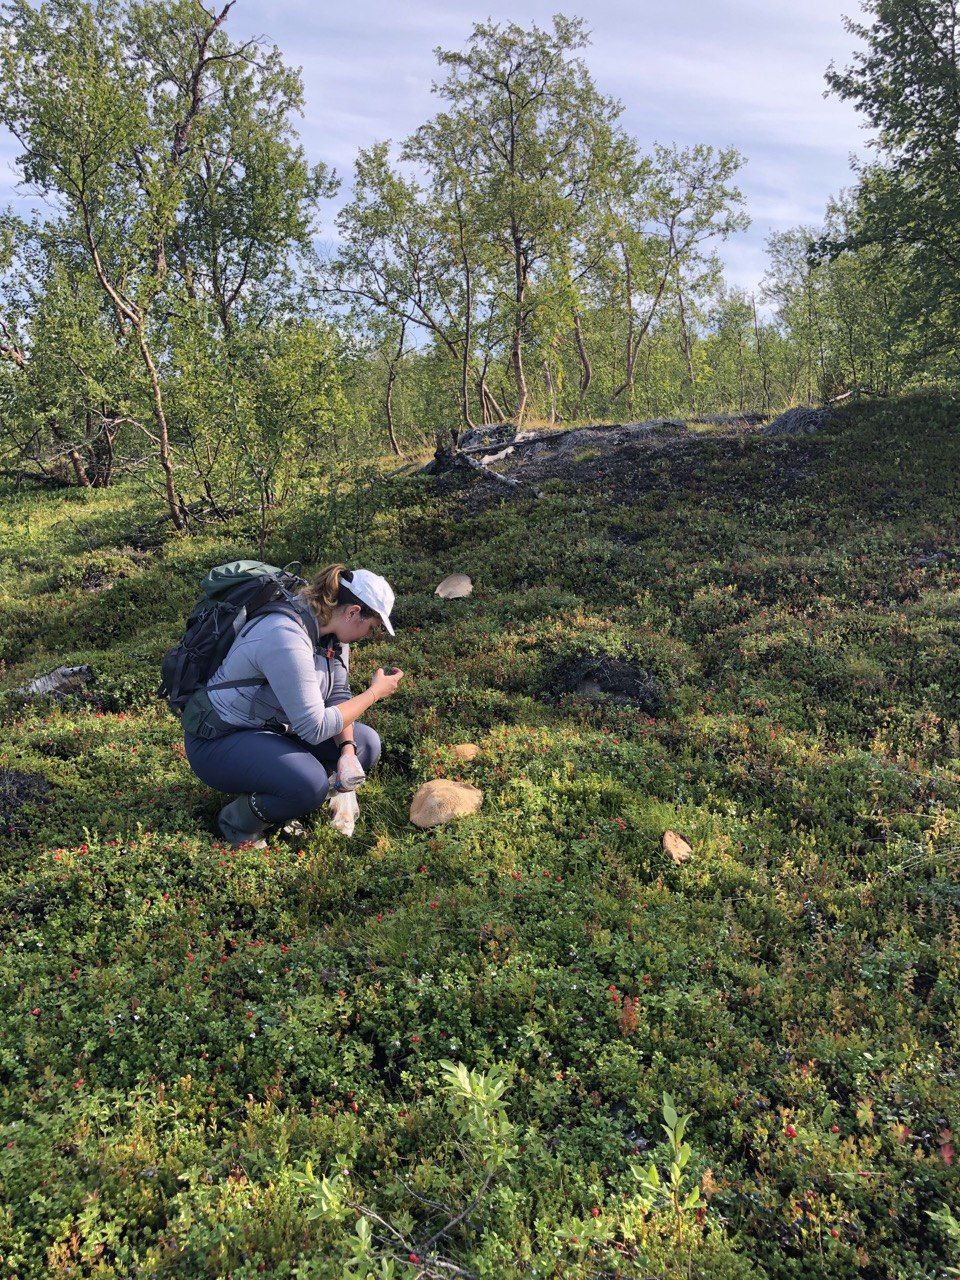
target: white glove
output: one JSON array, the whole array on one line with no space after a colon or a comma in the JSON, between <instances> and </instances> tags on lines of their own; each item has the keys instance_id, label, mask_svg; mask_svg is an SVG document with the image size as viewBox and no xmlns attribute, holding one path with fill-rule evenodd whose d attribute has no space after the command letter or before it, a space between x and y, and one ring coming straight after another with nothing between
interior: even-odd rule
<instances>
[{"instance_id":1,"label":"white glove","mask_svg":"<svg viewBox=\"0 0 960 1280\"><path fill-rule=\"evenodd\" d=\"M337 791L330 794L328 801L331 811L331 822L333 827L345 837L349 838L353 835L355 824L359 814L359 806L355 793L351 791Z\"/></svg>"},{"instance_id":2,"label":"white glove","mask_svg":"<svg viewBox=\"0 0 960 1280\"><path fill-rule=\"evenodd\" d=\"M365 782L366 776L363 768L355 752L346 752L340 756L336 775L340 789L347 791L353 791Z\"/></svg>"}]
</instances>

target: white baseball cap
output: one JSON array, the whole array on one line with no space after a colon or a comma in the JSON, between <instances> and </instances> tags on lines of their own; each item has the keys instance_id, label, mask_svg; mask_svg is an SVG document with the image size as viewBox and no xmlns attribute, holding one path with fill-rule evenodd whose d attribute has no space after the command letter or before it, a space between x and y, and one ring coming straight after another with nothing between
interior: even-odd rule
<instances>
[{"instance_id":1,"label":"white baseball cap","mask_svg":"<svg viewBox=\"0 0 960 1280\"><path fill-rule=\"evenodd\" d=\"M394 592L384 577L364 569L355 569L350 578L341 577L342 584L359 600L377 613L381 620L385 629L392 637L395 633L389 617L394 605L395 597Z\"/></svg>"}]
</instances>

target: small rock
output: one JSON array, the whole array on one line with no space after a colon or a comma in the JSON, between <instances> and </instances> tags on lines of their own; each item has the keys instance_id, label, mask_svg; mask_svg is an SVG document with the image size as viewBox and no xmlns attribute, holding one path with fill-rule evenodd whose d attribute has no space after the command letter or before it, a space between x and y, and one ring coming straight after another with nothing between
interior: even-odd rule
<instances>
[{"instance_id":1,"label":"small rock","mask_svg":"<svg viewBox=\"0 0 960 1280\"><path fill-rule=\"evenodd\" d=\"M454 745L453 752L455 758L463 762L470 762L474 760L479 753L479 747L473 743L467 742Z\"/></svg>"},{"instance_id":2,"label":"small rock","mask_svg":"<svg viewBox=\"0 0 960 1280\"><path fill-rule=\"evenodd\" d=\"M929 567L939 563L948 558L947 552L937 551L927 554L923 554L916 557L913 563L918 567Z\"/></svg>"},{"instance_id":3,"label":"small rock","mask_svg":"<svg viewBox=\"0 0 960 1280\"><path fill-rule=\"evenodd\" d=\"M686 839L673 830L667 830L663 836L663 849L677 866L689 860L692 854L692 847Z\"/></svg>"},{"instance_id":4,"label":"small rock","mask_svg":"<svg viewBox=\"0 0 960 1280\"><path fill-rule=\"evenodd\" d=\"M455 818L475 813L482 803L483 795L482 791L472 786L447 779L436 779L423 784L414 795L410 811L410 820L415 826L426 829L443 824Z\"/></svg>"},{"instance_id":5,"label":"small rock","mask_svg":"<svg viewBox=\"0 0 960 1280\"><path fill-rule=\"evenodd\" d=\"M472 580L466 574L454 573L444 578L435 590L435 594L444 599L452 599L461 598L471 595L473 588Z\"/></svg>"}]
</instances>

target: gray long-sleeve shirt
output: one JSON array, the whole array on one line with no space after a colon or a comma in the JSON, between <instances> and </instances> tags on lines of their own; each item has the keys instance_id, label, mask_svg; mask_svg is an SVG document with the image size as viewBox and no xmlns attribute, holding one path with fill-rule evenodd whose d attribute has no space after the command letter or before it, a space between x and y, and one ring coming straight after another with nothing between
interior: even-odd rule
<instances>
[{"instance_id":1,"label":"gray long-sleeve shirt","mask_svg":"<svg viewBox=\"0 0 960 1280\"><path fill-rule=\"evenodd\" d=\"M349 646L344 645L338 655L329 656L328 648L315 646L307 630L295 620L282 614L271 613L251 619L241 630L226 657L207 684L207 694L216 713L227 723L246 728L261 728L267 723L283 722L290 732L309 744L318 744L342 731L343 721L338 705L352 696L349 684ZM217 690L215 686L223 681L261 678L266 682L261 685ZM309 604L295 600L297 609L309 612Z\"/></svg>"}]
</instances>

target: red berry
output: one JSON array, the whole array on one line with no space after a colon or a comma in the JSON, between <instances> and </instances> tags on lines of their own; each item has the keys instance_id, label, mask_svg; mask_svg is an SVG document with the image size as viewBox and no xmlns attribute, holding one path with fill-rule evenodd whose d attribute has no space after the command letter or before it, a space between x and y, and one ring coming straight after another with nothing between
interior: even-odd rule
<instances>
[{"instance_id":1,"label":"red berry","mask_svg":"<svg viewBox=\"0 0 960 1280\"><path fill-rule=\"evenodd\" d=\"M840 1132L839 1127L836 1123L831 1126L831 1133L836 1134Z\"/></svg>"},{"instance_id":2,"label":"red berry","mask_svg":"<svg viewBox=\"0 0 960 1280\"><path fill-rule=\"evenodd\" d=\"M797 1131L793 1125L788 1124L785 1129L786 1136L792 1139L797 1136Z\"/></svg>"}]
</instances>

